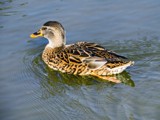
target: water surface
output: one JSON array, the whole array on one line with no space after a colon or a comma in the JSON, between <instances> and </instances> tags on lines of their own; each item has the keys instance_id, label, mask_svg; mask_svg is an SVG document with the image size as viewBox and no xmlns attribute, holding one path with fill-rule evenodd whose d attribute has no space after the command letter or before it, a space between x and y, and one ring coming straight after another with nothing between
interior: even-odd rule
<instances>
[{"instance_id":1,"label":"water surface","mask_svg":"<svg viewBox=\"0 0 160 120\"><path fill-rule=\"evenodd\" d=\"M140 1L136 0L124 1L120 0L116 1L94 0L83 0L79 1L71 0L57 0L53 1L49 0L2 0L0 3L0 59L0 118L3 120L84 120L156 120L160 119L160 96L159 92L160 80L160 63L160 25L159 23L160 19L160 0L150 0ZM125 72L116 76L124 82L120 84L109 83L92 77L82 77L64 74L49 69L42 61L41 56L43 50L48 41L43 38L33 39L28 38L30 34L40 28L40 26L48 20L56 20L62 23L67 31L67 44L74 43L80 41L95 42L102 45L107 49L112 50L135 61L135 66L128 68Z\"/></svg>"}]
</instances>

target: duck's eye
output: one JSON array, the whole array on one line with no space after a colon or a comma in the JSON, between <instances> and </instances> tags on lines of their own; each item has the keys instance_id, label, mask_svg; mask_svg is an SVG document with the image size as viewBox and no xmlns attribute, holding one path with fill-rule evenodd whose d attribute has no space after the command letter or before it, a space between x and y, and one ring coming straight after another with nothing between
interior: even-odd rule
<instances>
[{"instance_id":1,"label":"duck's eye","mask_svg":"<svg viewBox=\"0 0 160 120\"><path fill-rule=\"evenodd\" d=\"M42 30L46 30L48 28L44 27L43 26Z\"/></svg>"}]
</instances>

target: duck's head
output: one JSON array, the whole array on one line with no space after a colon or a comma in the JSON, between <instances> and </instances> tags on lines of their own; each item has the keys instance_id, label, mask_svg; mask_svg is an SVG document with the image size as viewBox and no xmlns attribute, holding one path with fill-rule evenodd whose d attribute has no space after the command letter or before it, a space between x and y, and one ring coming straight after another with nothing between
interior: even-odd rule
<instances>
[{"instance_id":1,"label":"duck's head","mask_svg":"<svg viewBox=\"0 0 160 120\"><path fill-rule=\"evenodd\" d=\"M49 21L47 22L36 32L30 35L31 38L43 37L47 38L49 42L47 46L47 47L51 47L52 48L64 46L66 41L65 40L65 31L63 27L59 22L55 21Z\"/></svg>"}]
</instances>

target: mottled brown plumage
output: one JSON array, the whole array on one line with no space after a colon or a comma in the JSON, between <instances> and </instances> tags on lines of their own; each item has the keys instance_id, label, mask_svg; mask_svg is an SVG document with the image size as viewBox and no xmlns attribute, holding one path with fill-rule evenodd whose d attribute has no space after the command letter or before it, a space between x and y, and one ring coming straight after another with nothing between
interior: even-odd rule
<instances>
[{"instance_id":1,"label":"mottled brown plumage","mask_svg":"<svg viewBox=\"0 0 160 120\"><path fill-rule=\"evenodd\" d=\"M48 39L49 41L48 45L45 48L43 52L42 57L44 61L50 68L71 74L80 75L92 75L98 77L102 79L106 79L107 81L107 76L109 75L121 73L121 72L134 63L133 61L129 61L126 57L121 56L111 51L106 50L105 48L99 45L94 43L84 42L79 42L74 44L66 45L65 44L65 32L63 26L58 22L54 21L50 21L46 23L42 26L42 28L37 32L32 34L31 37L34 38L41 36L42 36ZM109 80L117 83L121 81L115 80Z\"/></svg>"}]
</instances>

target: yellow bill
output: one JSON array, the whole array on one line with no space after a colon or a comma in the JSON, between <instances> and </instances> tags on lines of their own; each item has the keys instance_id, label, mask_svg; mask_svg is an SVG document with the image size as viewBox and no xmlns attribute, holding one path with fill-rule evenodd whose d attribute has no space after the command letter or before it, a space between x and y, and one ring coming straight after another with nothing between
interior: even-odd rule
<instances>
[{"instance_id":1,"label":"yellow bill","mask_svg":"<svg viewBox=\"0 0 160 120\"><path fill-rule=\"evenodd\" d=\"M30 37L32 38L43 37L42 31L40 30L36 32L31 34Z\"/></svg>"}]
</instances>

